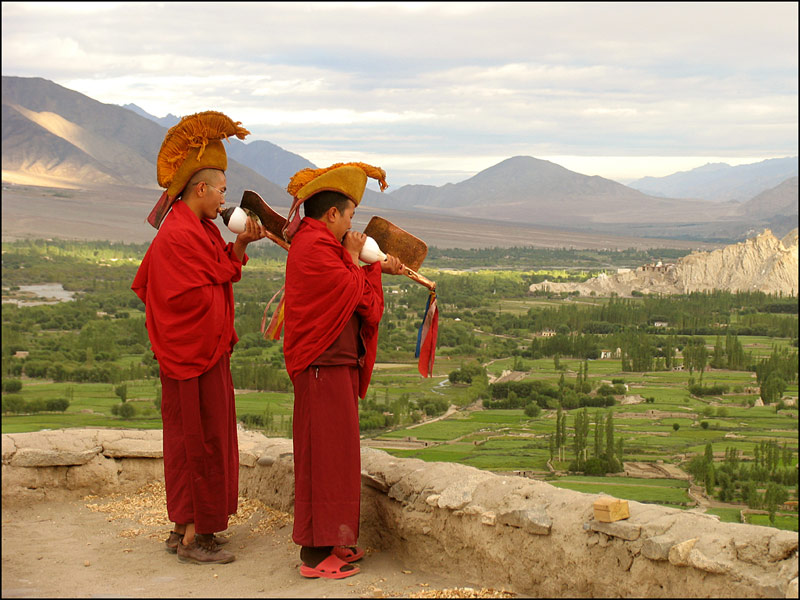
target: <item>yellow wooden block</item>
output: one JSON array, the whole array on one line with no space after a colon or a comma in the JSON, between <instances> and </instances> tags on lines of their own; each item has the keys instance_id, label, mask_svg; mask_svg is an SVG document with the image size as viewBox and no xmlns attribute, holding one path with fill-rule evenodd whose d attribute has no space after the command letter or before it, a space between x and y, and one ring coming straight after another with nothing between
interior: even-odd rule
<instances>
[{"instance_id":1,"label":"yellow wooden block","mask_svg":"<svg viewBox=\"0 0 800 600\"><path fill-rule=\"evenodd\" d=\"M612 522L629 518L629 509L627 501L609 497L603 497L595 501L593 506L595 519L602 522Z\"/></svg>"}]
</instances>

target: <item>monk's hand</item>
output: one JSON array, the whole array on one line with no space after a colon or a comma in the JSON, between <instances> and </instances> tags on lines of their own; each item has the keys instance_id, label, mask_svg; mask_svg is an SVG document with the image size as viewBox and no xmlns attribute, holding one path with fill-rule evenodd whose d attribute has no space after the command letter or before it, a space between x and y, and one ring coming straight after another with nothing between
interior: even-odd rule
<instances>
[{"instance_id":1,"label":"monk's hand","mask_svg":"<svg viewBox=\"0 0 800 600\"><path fill-rule=\"evenodd\" d=\"M261 223L251 218L247 218L245 225L245 231L237 235L237 242L241 242L245 246L251 242L262 239L267 236L267 232Z\"/></svg>"},{"instance_id":2,"label":"monk's hand","mask_svg":"<svg viewBox=\"0 0 800 600\"><path fill-rule=\"evenodd\" d=\"M404 264L396 257L392 255L387 255L387 259L381 262L381 270L383 273L395 275L400 275L404 274L405 268Z\"/></svg>"},{"instance_id":3,"label":"monk's hand","mask_svg":"<svg viewBox=\"0 0 800 600\"><path fill-rule=\"evenodd\" d=\"M266 230L260 223L256 223L252 218L247 218L245 225L245 231L237 235L237 237L233 245L233 251L240 262L243 260L246 250L247 245L251 242L264 238L267 234Z\"/></svg>"},{"instance_id":4,"label":"monk's hand","mask_svg":"<svg viewBox=\"0 0 800 600\"><path fill-rule=\"evenodd\" d=\"M353 260L354 264L359 265L358 259L367 237L365 233L354 231L347 231L342 241L342 245L350 254Z\"/></svg>"}]
</instances>

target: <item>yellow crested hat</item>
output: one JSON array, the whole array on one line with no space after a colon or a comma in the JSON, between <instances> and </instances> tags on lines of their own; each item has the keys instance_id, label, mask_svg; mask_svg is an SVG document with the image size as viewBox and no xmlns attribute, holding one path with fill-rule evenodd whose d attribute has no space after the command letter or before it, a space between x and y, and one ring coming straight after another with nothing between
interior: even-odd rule
<instances>
[{"instance_id":1,"label":"yellow crested hat","mask_svg":"<svg viewBox=\"0 0 800 600\"><path fill-rule=\"evenodd\" d=\"M386 174L383 169L359 162L337 163L326 168L317 169L307 168L296 173L290 180L287 190L294 198L287 220L287 225L284 230L284 236L288 241L294 234L299 226L299 207L305 200L322 191L333 191L341 193L358 205L363 197L368 177L377 180L381 190L385 190L388 186L385 180Z\"/></svg>"},{"instance_id":2,"label":"yellow crested hat","mask_svg":"<svg viewBox=\"0 0 800 600\"><path fill-rule=\"evenodd\" d=\"M227 167L227 155L222 140L232 136L242 139L251 132L240 126L241 122L235 122L224 114L216 111L206 111L185 117L168 131L163 142L157 158L157 179L160 186L166 189L148 217L147 221L157 229L176 199L182 192L193 175L203 169L210 168L225 171Z\"/></svg>"}]
</instances>

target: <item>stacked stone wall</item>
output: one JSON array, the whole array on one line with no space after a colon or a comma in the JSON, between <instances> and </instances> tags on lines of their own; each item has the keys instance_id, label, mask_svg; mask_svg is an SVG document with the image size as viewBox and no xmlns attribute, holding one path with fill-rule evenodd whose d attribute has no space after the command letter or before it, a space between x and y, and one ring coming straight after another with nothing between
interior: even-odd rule
<instances>
[{"instance_id":1,"label":"stacked stone wall","mask_svg":"<svg viewBox=\"0 0 800 600\"><path fill-rule=\"evenodd\" d=\"M720 522L712 516L630 501L630 519L606 524L593 519L592 504L600 495L575 492L521 477L498 475L463 465L394 458L381 450L362 448L362 505L361 544L397 554L409 567L461 576L465 583L514 590L517 594L540 597L798 597L798 534L765 527ZM161 431L83 429L3 435L2 503L54 499L66 495L99 494L129 490L162 478ZM250 432L240 432L240 494L288 512L293 510L292 440L269 438Z\"/></svg>"}]
</instances>

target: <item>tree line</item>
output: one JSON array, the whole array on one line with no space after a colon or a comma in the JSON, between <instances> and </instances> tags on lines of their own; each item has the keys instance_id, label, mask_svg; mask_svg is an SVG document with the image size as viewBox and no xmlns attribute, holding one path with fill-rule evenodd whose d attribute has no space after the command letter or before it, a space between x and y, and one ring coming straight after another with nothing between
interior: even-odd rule
<instances>
[{"instance_id":1,"label":"tree line","mask_svg":"<svg viewBox=\"0 0 800 600\"><path fill-rule=\"evenodd\" d=\"M752 461L744 461L739 450L732 447L726 447L724 460L720 462L715 461L712 444L707 444L703 455L697 455L688 461L686 469L694 479L704 485L707 493L724 502L742 501L750 508L768 510L770 522L774 524L776 510L789 498L786 486L798 486L798 474L792 451L787 444L780 445L774 440L761 440L754 448L754 457Z\"/></svg>"}]
</instances>

